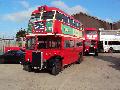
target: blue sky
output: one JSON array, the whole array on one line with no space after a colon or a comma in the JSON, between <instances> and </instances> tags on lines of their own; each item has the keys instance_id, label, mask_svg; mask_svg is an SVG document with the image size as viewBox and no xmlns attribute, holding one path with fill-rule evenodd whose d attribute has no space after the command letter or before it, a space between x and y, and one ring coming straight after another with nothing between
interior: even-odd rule
<instances>
[{"instance_id":1,"label":"blue sky","mask_svg":"<svg viewBox=\"0 0 120 90\"><path fill-rule=\"evenodd\" d=\"M63 10L69 14L73 14L77 13L82 12L89 14L89 15L97 17L103 20L109 21L110 22L114 22L120 20L120 0L0 0L0 15L1 19L0 20L0 37L5 36L11 36L15 35L17 31L21 28L27 28L27 24L29 19L30 13L39 6L43 5L54 6L59 8Z\"/></svg>"}]
</instances>

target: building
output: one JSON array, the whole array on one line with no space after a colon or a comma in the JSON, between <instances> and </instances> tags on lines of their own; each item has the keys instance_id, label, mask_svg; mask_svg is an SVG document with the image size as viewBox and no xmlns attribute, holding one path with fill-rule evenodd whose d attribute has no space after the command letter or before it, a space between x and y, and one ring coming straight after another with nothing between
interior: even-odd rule
<instances>
[{"instance_id":1,"label":"building","mask_svg":"<svg viewBox=\"0 0 120 90\"><path fill-rule=\"evenodd\" d=\"M99 19L96 17L91 16L87 14L81 12L72 16L74 17L74 18L78 20L82 23L83 23L83 24L85 28L89 28L93 27L97 29L102 28L104 28L104 30L111 30L115 29L115 30L120 28L120 21L115 23L111 23L104 20Z\"/></svg>"},{"instance_id":2,"label":"building","mask_svg":"<svg viewBox=\"0 0 120 90\"><path fill-rule=\"evenodd\" d=\"M113 23L113 28L114 30L119 29L120 29L120 21L116 22Z\"/></svg>"}]
</instances>

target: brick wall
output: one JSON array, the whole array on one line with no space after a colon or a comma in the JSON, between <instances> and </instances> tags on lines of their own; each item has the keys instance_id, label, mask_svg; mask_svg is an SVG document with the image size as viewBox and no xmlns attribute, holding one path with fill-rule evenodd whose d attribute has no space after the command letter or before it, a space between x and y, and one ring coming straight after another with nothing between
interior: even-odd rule
<instances>
[{"instance_id":1,"label":"brick wall","mask_svg":"<svg viewBox=\"0 0 120 90\"><path fill-rule=\"evenodd\" d=\"M99 18L94 17L81 13L73 15L74 18L78 20L83 24L85 28L88 27L86 28L92 27L97 29L102 28L104 28L106 30L111 30L113 28L112 23L107 22L103 20L97 19Z\"/></svg>"},{"instance_id":2,"label":"brick wall","mask_svg":"<svg viewBox=\"0 0 120 90\"><path fill-rule=\"evenodd\" d=\"M114 30L119 29L120 29L120 21L113 23L113 29L116 29Z\"/></svg>"}]
</instances>

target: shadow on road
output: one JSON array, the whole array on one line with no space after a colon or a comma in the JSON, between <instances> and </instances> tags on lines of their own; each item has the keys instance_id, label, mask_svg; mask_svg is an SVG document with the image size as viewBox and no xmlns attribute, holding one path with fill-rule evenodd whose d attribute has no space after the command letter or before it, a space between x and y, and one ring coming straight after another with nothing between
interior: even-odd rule
<instances>
[{"instance_id":1,"label":"shadow on road","mask_svg":"<svg viewBox=\"0 0 120 90\"><path fill-rule=\"evenodd\" d=\"M103 56L101 55L94 57L100 60L106 61L111 63L111 65L108 65L111 67L117 70L120 70L120 58L118 58L111 56Z\"/></svg>"}]
</instances>

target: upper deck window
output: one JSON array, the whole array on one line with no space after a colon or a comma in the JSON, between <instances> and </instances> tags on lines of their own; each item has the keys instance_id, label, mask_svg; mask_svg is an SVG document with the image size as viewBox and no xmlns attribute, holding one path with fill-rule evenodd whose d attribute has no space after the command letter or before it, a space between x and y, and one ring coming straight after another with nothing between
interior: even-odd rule
<instances>
[{"instance_id":1,"label":"upper deck window","mask_svg":"<svg viewBox=\"0 0 120 90\"><path fill-rule=\"evenodd\" d=\"M63 15L64 14L59 14L61 13L57 12L55 18L56 19L62 21Z\"/></svg>"},{"instance_id":2,"label":"upper deck window","mask_svg":"<svg viewBox=\"0 0 120 90\"><path fill-rule=\"evenodd\" d=\"M97 31L86 31L86 34L89 35L96 35L97 33Z\"/></svg>"},{"instance_id":3,"label":"upper deck window","mask_svg":"<svg viewBox=\"0 0 120 90\"><path fill-rule=\"evenodd\" d=\"M73 19L69 19L70 26L71 25L73 25Z\"/></svg>"},{"instance_id":4,"label":"upper deck window","mask_svg":"<svg viewBox=\"0 0 120 90\"><path fill-rule=\"evenodd\" d=\"M77 22L69 17L65 15L60 13L57 11L56 12L55 19L57 20L64 21L62 22L67 23L75 27L79 28L80 27L80 23L78 22Z\"/></svg>"},{"instance_id":5,"label":"upper deck window","mask_svg":"<svg viewBox=\"0 0 120 90\"><path fill-rule=\"evenodd\" d=\"M77 27L77 22L74 22L74 26Z\"/></svg>"},{"instance_id":6,"label":"upper deck window","mask_svg":"<svg viewBox=\"0 0 120 90\"><path fill-rule=\"evenodd\" d=\"M68 17L67 16L63 16L63 22L68 23Z\"/></svg>"},{"instance_id":7,"label":"upper deck window","mask_svg":"<svg viewBox=\"0 0 120 90\"><path fill-rule=\"evenodd\" d=\"M77 22L77 27L80 27L80 23Z\"/></svg>"},{"instance_id":8,"label":"upper deck window","mask_svg":"<svg viewBox=\"0 0 120 90\"><path fill-rule=\"evenodd\" d=\"M90 40L92 41L85 41L85 46L97 45L96 44L98 43L94 40Z\"/></svg>"},{"instance_id":9,"label":"upper deck window","mask_svg":"<svg viewBox=\"0 0 120 90\"><path fill-rule=\"evenodd\" d=\"M47 12L43 12L42 19L44 20L49 19L53 19L54 15L54 11L49 11Z\"/></svg>"},{"instance_id":10,"label":"upper deck window","mask_svg":"<svg viewBox=\"0 0 120 90\"><path fill-rule=\"evenodd\" d=\"M35 13L37 14L32 14L30 20L30 22L33 22L40 19L41 13Z\"/></svg>"},{"instance_id":11,"label":"upper deck window","mask_svg":"<svg viewBox=\"0 0 120 90\"><path fill-rule=\"evenodd\" d=\"M59 13L60 12L57 12L55 18L58 20L62 21L63 19L63 22L68 23L68 17L64 15Z\"/></svg>"}]
</instances>

